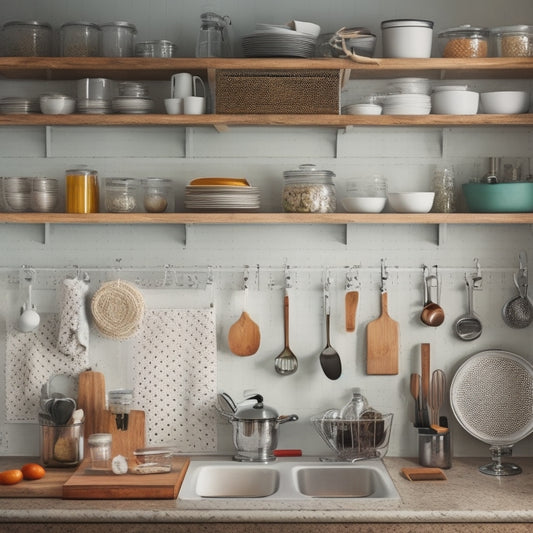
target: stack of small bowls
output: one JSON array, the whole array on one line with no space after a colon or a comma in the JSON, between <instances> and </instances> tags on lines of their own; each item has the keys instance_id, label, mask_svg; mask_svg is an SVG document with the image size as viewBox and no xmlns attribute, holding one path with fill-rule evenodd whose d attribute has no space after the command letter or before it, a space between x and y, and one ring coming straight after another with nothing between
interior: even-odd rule
<instances>
[{"instance_id":1,"label":"stack of small bowls","mask_svg":"<svg viewBox=\"0 0 533 533\"><path fill-rule=\"evenodd\" d=\"M366 177L348 179L346 187L346 195L342 200L343 207L347 212L360 213L379 213L384 209L387 199L387 180L382 176L377 174Z\"/></svg>"},{"instance_id":2,"label":"stack of small bowls","mask_svg":"<svg viewBox=\"0 0 533 533\"><path fill-rule=\"evenodd\" d=\"M44 94L40 96L40 109L43 114L49 114L53 115L62 114L70 114L74 112L76 107L76 102L75 98L61 94Z\"/></svg>"},{"instance_id":3,"label":"stack of small bowls","mask_svg":"<svg viewBox=\"0 0 533 533\"><path fill-rule=\"evenodd\" d=\"M422 78L399 78L390 82L388 86L388 95L383 98L383 114L396 115L400 114L411 115L425 115L430 113L431 109L431 100L430 95L431 89L429 80Z\"/></svg>"},{"instance_id":4,"label":"stack of small bowls","mask_svg":"<svg viewBox=\"0 0 533 533\"><path fill-rule=\"evenodd\" d=\"M21 177L4 177L2 180L3 198L6 211L11 212L22 212L29 211L31 206L31 178Z\"/></svg>"},{"instance_id":5,"label":"stack of small bowls","mask_svg":"<svg viewBox=\"0 0 533 533\"><path fill-rule=\"evenodd\" d=\"M50 212L54 211L57 205L58 195L58 180L54 178L40 177L35 177L32 179L31 202L31 209L36 212Z\"/></svg>"},{"instance_id":6,"label":"stack of small bowls","mask_svg":"<svg viewBox=\"0 0 533 533\"><path fill-rule=\"evenodd\" d=\"M141 82L135 82L125 81L119 83L119 96L112 99L112 108L114 112L130 114L140 114L150 112L153 108L154 104L153 100L149 97L147 87Z\"/></svg>"}]
</instances>

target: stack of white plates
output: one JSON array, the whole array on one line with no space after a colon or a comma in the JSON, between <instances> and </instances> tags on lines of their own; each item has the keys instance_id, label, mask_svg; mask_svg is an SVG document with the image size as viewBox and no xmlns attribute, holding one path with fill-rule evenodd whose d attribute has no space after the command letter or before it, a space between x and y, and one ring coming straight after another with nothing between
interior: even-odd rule
<instances>
[{"instance_id":1,"label":"stack of white plates","mask_svg":"<svg viewBox=\"0 0 533 533\"><path fill-rule=\"evenodd\" d=\"M150 98L123 96L119 96L112 99L112 110L117 113L134 114L142 114L149 113L154 108L154 101Z\"/></svg>"},{"instance_id":2,"label":"stack of white plates","mask_svg":"<svg viewBox=\"0 0 533 533\"><path fill-rule=\"evenodd\" d=\"M342 107L342 114L349 115L380 115L382 112L382 106L377 104L367 103L357 103L348 105Z\"/></svg>"},{"instance_id":3,"label":"stack of white plates","mask_svg":"<svg viewBox=\"0 0 533 533\"><path fill-rule=\"evenodd\" d=\"M257 29L254 33L247 35L242 38L242 46L245 57L298 57L309 58L314 56L316 40L316 37L310 34L296 31L286 26L278 26L262 24L257 24Z\"/></svg>"},{"instance_id":4,"label":"stack of white plates","mask_svg":"<svg viewBox=\"0 0 533 533\"><path fill-rule=\"evenodd\" d=\"M24 212L30 210L31 198L31 179L24 177L4 177L2 180L3 198L6 211L13 212Z\"/></svg>"},{"instance_id":5,"label":"stack of white plates","mask_svg":"<svg viewBox=\"0 0 533 533\"><path fill-rule=\"evenodd\" d=\"M383 114L392 115L426 115L430 113L431 109L431 97L424 94L394 94L384 97L383 102Z\"/></svg>"},{"instance_id":6,"label":"stack of white plates","mask_svg":"<svg viewBox=\"0 0 533 533\"><path fill-rule=\"evenodd\" d=\"M86 114L108 114L112 113L112 101L105 99L77 99L77 108L79 113Z\"/></svg>"},{"instance_id":7,"label":"stack of white plates","mask_svg":"<svg viewBox=\"0 0 533 533\"><path fill-rule=\"evenodd\" d=\"M422 94L429 95L431 92L431 84L429 79L423 78L397 78L392 80L391 80L387 86L387 92L390 94Z\"/></svg>"},{"instance_id":8,"label":"stack of white plates","mask_svg":"<svg viewBox=\"0 0 533 533\"><path fill-rule=\"evenodd\" d=\"M190 210L199 211L254 211L259 209L260 205L260 200L259 189L248 184L247 180L240 178L199 178L194 180L186 187L185 196L185 207Z\"/></svg>"},{"instance_id":9,"label":"stack of white plates","mask_svg":"<svg viewBox=\"0 0 533 533\"><path fill-rule=\"evenodd\" d=\"M6 97L1 99L0 100L0 113L5 114L17 114L40 113L40 104L39 99L33 99L18 97Z\"/></svg>"}]
</instances>

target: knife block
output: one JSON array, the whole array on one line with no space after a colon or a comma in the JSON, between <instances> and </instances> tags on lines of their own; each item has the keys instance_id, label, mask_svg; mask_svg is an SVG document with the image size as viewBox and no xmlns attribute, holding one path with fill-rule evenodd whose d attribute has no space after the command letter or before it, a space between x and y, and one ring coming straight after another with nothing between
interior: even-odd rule
<instances>
[{"instance_id":1,"label":"knife block","mask_svg":"<svg viewBox=\"0 0 533 533\"><path fill-rule=\"evenodd\" d=\"M115 415L108 410L104 410L102 418L102 432L112 434L112 456L121 455L127 458L131 458L135 449L145 447L145 411L135 410L130 411L128 419L128 430L118 430L117 428Z\"/></svg>"}]
</instances>

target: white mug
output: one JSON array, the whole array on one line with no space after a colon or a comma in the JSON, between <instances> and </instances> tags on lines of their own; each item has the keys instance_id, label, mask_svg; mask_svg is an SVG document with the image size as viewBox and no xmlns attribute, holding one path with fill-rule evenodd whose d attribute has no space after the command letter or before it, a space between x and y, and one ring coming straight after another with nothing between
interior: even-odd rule
<instances>
[{"instance_id":1,"label":"white mug","mask_svg":"<svg viewBox=\"0 0 533 533\"><path fill-rule=\"evenodd\" d=\"M202 87L202 95L206 96L204 81L198 76L194 76L189 73L178 73L171 76L171 98L184 98L190 96L198 96L197 91L198 84Z\"/></svg>"},{"instance_id":2,"label":"white mug","mask_svg":"<svg viewBox=\"0 0 533 533\"><path fill-rule=\"evenodd\" d=\"M184 98L184 114L189 115L194 115L205 114L206 110L206 98L202 96L203 97L197 96L189 96Z\"/></svg>"},{"instance_id":3,"label":"white mug","mask_svg":"<svg viewBox=\"0 0 533 533\"><path fill-rule=\"evenodd\" d=\"M183 114L183 98L166 98L164 102L167 114Z\"/></svg>"}]
</instances>

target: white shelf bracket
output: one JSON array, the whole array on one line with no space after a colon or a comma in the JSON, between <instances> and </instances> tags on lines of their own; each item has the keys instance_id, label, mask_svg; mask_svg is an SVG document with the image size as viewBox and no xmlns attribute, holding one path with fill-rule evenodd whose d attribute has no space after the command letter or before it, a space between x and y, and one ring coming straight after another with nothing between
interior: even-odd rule
<instances>
[{"instance_id":1,"label":"white shelf bracket","mask_svg":"<svg viewBox=\"0 0 533 533\"><path fill-rule=\"evenodd\" d=\"M194 224L186 223L184 227L185 227L184 245L186 248L194 232Z\"/></svg>"},{"instance_id":2,"label":"white shelf bracket","mask_svg":"<svg viewBox=\"0 0 533 533\"><path fill-rule=\"evenodd\" d=\"M49 243L50 239L50 223L47 222L43 224L43 244L45 245Z\"/></svg>"},{"instance_id":3,"label":"white shelf bracket","mask_svg":"<svg viewBox=\"0 0 533 533\"><path fill-rule=\"evenodd\" d=\"M52 127L50 126L45 126L45 157L47 158L52 157Z\"/></svg>"},{"instance_id":4,"label":"white shelf bracket","mask_svg":"<svg viewBox=\"0 0 533 533\"><path fill-rule=\"evenodd\" d=\"M438 224L438 235L437 242L438 246L444 245L445 244L447 240L448 228L448 224L444 223L440 223L442 224Z\"/></svg>"}]
</instances>

